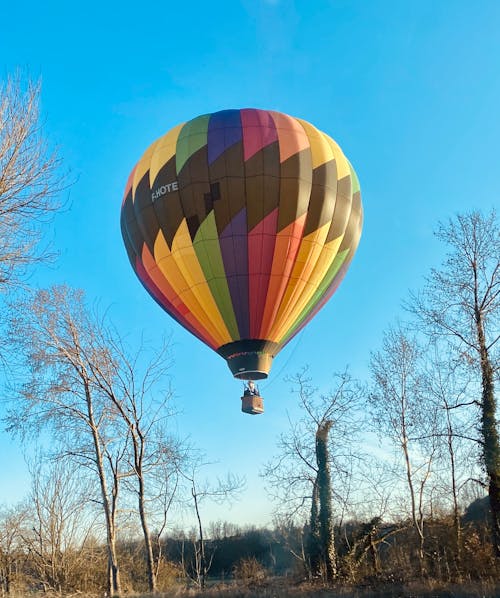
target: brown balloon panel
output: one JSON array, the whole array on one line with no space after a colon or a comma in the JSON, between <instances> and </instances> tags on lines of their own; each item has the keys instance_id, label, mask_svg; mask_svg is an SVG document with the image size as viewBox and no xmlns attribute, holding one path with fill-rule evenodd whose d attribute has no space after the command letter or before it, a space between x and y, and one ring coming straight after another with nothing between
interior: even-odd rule
<instances>
[{"instance_id":1,"label":"brown balloon panel","mask_svg":"<svg viewBox=\"0 0 500 598\"><path fill-rule=\"evenodd\" d=\"M354 171L335 141L309 123L275 111L243 109L222 111L201 116L173 128L149 147L135 167L126 186L121 214L122 235L132 267L143 285L160 306L185 328L226 359L235 378L260 380L267 377L274 357L306 324L333 293L344 276L358 246L362 224L362 207L358 181Z\"/></svg>"}]
</instances>

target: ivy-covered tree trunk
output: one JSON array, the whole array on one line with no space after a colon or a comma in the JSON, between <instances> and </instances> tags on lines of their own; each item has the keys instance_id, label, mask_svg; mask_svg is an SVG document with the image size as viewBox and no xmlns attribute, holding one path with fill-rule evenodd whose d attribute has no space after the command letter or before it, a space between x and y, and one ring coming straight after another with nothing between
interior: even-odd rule
<instances>
[{"instance_id":1,"label":"ivy-covered tree trunk","mask_svg":"<svg viewBox=\"0 0 500 598\"><path fill-rule=\"evenodd\" d=\"M494 389L493 370L485 340L480 314L477 311L476 316L477 335L480 349L482 380L482 430L484 463L488 480L489 499L492 518L492 538L494 553L500 559L500 444L496 419L496 403Z\"/></svg>"},{"instance_id":2,"label":"ivy-covered tree trunk","mask_svg":"<svg viewBox=\"0 0 500 598\"><path fill-rule=\"evenodd\" d=\"M316 457L318 469L317 476L317 489L319 501L319 534L321 553L321 559L324 565L326 580L331 581L336 578L337 574L332 505L331 500L331 477L329 460L328 441L328 435L333 422L329 419L319 424L316 434Z\"/></svg>"},{"instance_id":3,"label":"ivy-covered tree trunk","mask_svg":"<svg viewBox=\"0 0 500 598\"><path fill-rule=\"evenodd\" d=\"M310 575L313 578L321 576L321 547L320 532L319 509L319 502L318 481L316 477L313 488L310 521L310 531L307 546L308 560Z\"/></svg>"}]
</instances>

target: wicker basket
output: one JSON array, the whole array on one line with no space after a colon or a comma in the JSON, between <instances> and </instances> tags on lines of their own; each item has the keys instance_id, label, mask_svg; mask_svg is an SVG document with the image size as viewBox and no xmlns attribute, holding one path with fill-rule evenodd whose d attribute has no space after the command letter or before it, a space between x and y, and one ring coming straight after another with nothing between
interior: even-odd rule
<instances>
[{"instance_id":1,"label":"wicker basket","mask_svg":"<svg viewBox=\"0 0 500 598\"><path fill-rule=\"evenodd\" d=\"M264 412L263 399L262 397L255 395L249 394L241 397L242 403L242 411L245 413L254 415L255 414L260 414Z\"/></svg>"}]
</instances>

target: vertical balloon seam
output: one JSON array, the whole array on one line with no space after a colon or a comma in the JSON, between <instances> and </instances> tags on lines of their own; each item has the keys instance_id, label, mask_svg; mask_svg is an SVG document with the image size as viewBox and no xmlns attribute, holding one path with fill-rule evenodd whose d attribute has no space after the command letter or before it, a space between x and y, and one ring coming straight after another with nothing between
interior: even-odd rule
<instances>
[{"instance_id":1,"label":"vertical balloon seam","mask_svg":"<svg viewBox=\"0 0 500 598\"><path fill-rule=\"evenodd\" d=\"M274 208L267 216L263 216L263 220L249 232L249 271L253 271L253 275L250 281L250 288L249 293L252 304L251 317L251 337L260 338L260 327L268 293L272 266L272 259L275 249L277 218L277 212L278 208ZM258 259L258 266L251 263L251 259ZM272 235L269 230L273 231Z\"/></svg>"},{"instance_id":2,"label":"vertical balloon seam","mask_svg":"<svg viewBox=\"0 0 500 598\"><path fill-rule=\"evenodd\" d=\"M333 295L340 284L355 254L361 236L362 206L360 197L359 182L357 175L349 161L346 159L349 171L354 180L354 184L350 189L356 189L352 195L351 209L349 219L347 223L346 230L339 248L339 259L331 274L331 281L326 285L318 288L317 299L315 303L313 302L306 308L295 326L283 340L283 346L287 343L314 317ZM329 276L326 276L324 283L328 280ZM350 228L354 229L352 234Z\"/></svg>"},{"instance_id":3,"label":"vertical balloon seam","mask_svg":"<svg viewBox=\"0 0 500 598\"><path fill-rule=\"evenodd\" d=\"M317 267L325 242L330 223L326 222L302 238L292 273L292 277L297 279L297 283L292 290L289 286L288 294L284 298L277 315L273 336L278 339L282 338L300 314L303 306L308 300L313 291L309 290L313 287L314 272ZM321 166L326 164L329 158L325 151L325 147L320 144L313 144L311 138L312 131L318 131L310 125L310 130L304 126L304 122L297 118L308 139L311 150L312 183L308 208L308 220L311 215L311 204L315 170ZM326 201L326 196L324 192L322 201Z\"/></svg>"},{"instance_id":4,"label":"vertical balloon seam","mask_svg":"<svg viewBox=\"0 0 500 598\"><path fill-rule=\"evenodd\" d=\"M318 288L324 278L328 276L328 272L336 256L338 247L340 246L340 239L331 241L327 243L328 232L326 238L313 270L310 275L309 281L316 280L315 286ZM317 294L313 288L308 297L306 293L299 301L296 311L292 314L293 318L297 321L302 319L304 310L307 310L307 306L312 307L311 302L317 301ZM335 216L337 204L337 197L336 197L330 220L327 224L331 228L335 221ZM294 323L288 322L291 329L296 327ZM325 142L325 135L318 131Z\"/></svg>"},{"instance_id":5,"label":"vertical balloon seam","mask_svg":"<svg viewBox=\"0 0 500 598\"><path fill-rule=\"evenodd\" d=\"M200 263L201 267L220 313L233 339L237 338L237 334L238 328L226 279L220 274L224 274L224 268L219 243L217 238L210 238L211 232L216 231L214 210L212 209L200 226L195 236L193 244Z\"/></svg>"},{"instance_id":6,"label":"vertical balloon seam","mask_svg":"<svg viewBox=\"0 0 500 598\"><path fill-rule=\"evenodd\" d=\"M296 283L292 276L300 250L308 210L304 206L304 214L300 214L301 202L301 195L305 193L304 185L310 182L303 179L304 164L301 168L301 153L307 152L312 163L310 142L306 132L298 120L292 117L271 112L271 116L275 122L278 132L278 139L280 146L280 172L283 172L284 166L287 161L295 157L298 163L298 171L296 175L296 186L293 190L296 194L293 199L294 205L294 218L291 223L282 230L277 232L277 243L286 243L286 248L280 266L280 286L277 292L277 297L270 315L266 338L276 341L281 311ZM284 215L289 207L287 200L288 196L283 191L281 183L283 179L280 176L280 186L279 205ZM312 188L312 177L307 199L307 208L310 202Z\"/></svg>"},{"instance_id":7,"label":"vertical balloon seam","mask_svg":"<svg viewBox=\"0 0 500 598\"><path fill-rule=\"evenodd\" d=\"M349 249L344 252L340 252L336 254L332 262L322 285L320 285L293 325L279 342L282 347L286 345L312 318L321 308L324 304L322 300L329 287L326 283L326 278L333 277L329 284L335 283L335 277L342 265L349 251Z\"/></svg>"},{"instance_id":8,"label":"vertical balloon seam","mask_svg":"<svg viewBox=\"0 0 500 598\"><path fill-rule=\"evenodd\" d=\"M349 161L347 159L347 163L351 174L351 178L353 182L352 187L352 198L350 218L339 250L349 249L349 255L342 267L343 270L342 279L356 252L361 236L361 226L363 219L363 213L359 181L356 173Z\"/></svg>"},{"instance_id":9,"label":"vertical balloon seam","mask_svg":"<svg viewBox=\"0 0 500 598\"><path fill-rule=\"evenodd\" d=\"M151 198L149 178L150 163L151 157L160 139L156 139L146 150L137 164L132 184L132 203L134 216L137 227L141 233L143 244L154 245L154 239L144 222L142 217L144 212L151 207ZM144 201L144 196L140 198L142 200L140 205L138 199L138 189L146 186L148 190L147 197L147 202ZM138 255L142 256L143 247L138 248ZM153 213L156 220L156 215L153 209ZM159 223L156 221L159 228Z\"/></svg>"},{"instance_id":10,"label":"vertical balloon seam","mask_svg":"<svg viewBox=\"0 0 500 598\"><path fill-rule=\"evenodd\" d=\"M206 144L206 131L201 133L195 129L201 124L208 126L208 122L210 118L211 114L205 114L197 117L186 122L179 134L176 150L176 171L178 175L189 159L195 152Z\"/></svg>"},{"instance_id":11,"label":"vertical balloon seam","mask_svg":"<svg viewBox=\"0 0 500 598\"><path fill-rule=\"evenodd\" d=\"M225 189L228 195L226 199L230 218L223 229L219 231L219 243L224 265L226 278L238 327L238 339L249 337L248 324L248 272L247 268L248 250L248 241L246 232L246 208L245 203L235 209L232 203L233 196L228 190L234 183L228 175L228 171L226 159L227 153L235 144L225 147L229 112L228 110L223 116L220 127L221 134L225 136L223 144L225 148L220 157L224 159L224 169ZM240 110L237 118L241 131L241 121ZM236 257L240 252L244 253L237 260ZM243 161L243 147L242 149L242 163Z\"/></svg>"},{"instance_id":12,"label":"vertical balloon seam","mask_svg":"<svg viewBox=\"0 0 500 598\"><path fill-rule=\"evenodd\" d=\"M247 216L246 212L244 166L243 133L240 109L222 112L219 134L224 149L220 155L224 165L222 178L225 180L224 191L230 196L224 199L231 217L225 228L221 230L218 238L224 265L226 278L232 303L232 308L237 324L237 336L233 336L233 341L248 336L249 305L248 288L248 240L246 232ZM228 154L239 151L242 156L239 161L241 172L232 172L228 165ZM235 210L231 203L233 196L229 189L234 185L236 193L241 193L240 201ZM229 256L227 251L229 246L233 248ZM239 261L234 258L241 252ZM214 181L217 185L220 181Z\"/></svg>"},{"instance_id":13,"label":"vertical balloon seam","mask_svg":"<svg viewBox=\"0 0 500 598\"><path fill-rule=\"evenodd\" d=\"M254 336L258 336L258 331L255 335L255 323L259 306L259 296L258 285L262 270L262 256L263 244L261 235L259 244L257 244L257 230L261 221L250 230L250 223L247 209L248 252L247 250L248 290L249 330L250 337ZM248 206L250 201L250 191L248 186L247 171L248 173L247 162L245 158L245 143L244 139L245 135L243 119L243 111L240 111L243 157L243 169L245 185L245 205ZM258 266L254 261L257 254L259 258L259 262ZM262 205L265 201L264 195L262 198ZM262 217L265 213L262 209Z\"/></svg>"},{"instance_id":14,"label":"vertical balloon seam","mask_svg":"<svg viewBox=\"0 0 500 598\"><path fill-rule=\"evenodd\" d=\"M152 190L157 177L161 170L175 154L175 147L178 135L183 125L177 125L154 143L151 152L146 152L148 164L149 197L157 227L158 232L157 236L154 240L154 246L157 245L158 236L162 230L159 216L157 208L158 203L153 200ZM141 254L141 262L146 272L157 287L160 282L163 289L163 294L168 302L164 309L175 318L175 313L179 313L179 317L186 322L186 326L196 337L202 335L205 337L209 335L212 340L207 337L205 341L210 346L214 344L211 336L205 328L199 328L197 335L194 331L196 329L191 312L188 307L182 300L180 296L176 293L169 280L162 272L151 253L152 264L147 268L144 253ZM166 155L162 155L168 138L172 147L167 151ZM164 196L156 201L167 201L167 197ZM156 276L161 277L162 281L155 282ZM155 172L151 171L154 164ZM156 269L157 274L150 269ZM174 310L174 314L170 313Z\"/></svg>"},{"instance_id":15,"label":"vertical balloon seam","mask_svg":"<svg viewBox=\"0 0 500 598\"><path fill-rule=\"evenodd\" d=\"M266 173L263 167L262 172L259 176L262 180L262 197L260 201L261 218L248 233L248 272L254 272L249 282L250 332L250 336L260 337L260 323L265 307L266 298L269 287L272 264L272 258L268 270L265 266L264 259L266 252L274 254L276 239L275 229L270 240L266 232L266 225L272 224L276 215L276 227L277 225L277 214L276 209L267 215L265 207L267 202L266 185ZM260 148L258 153L262 154L267 146L265 142L264 128L261 120L264 115L269 119L269 112L253 110L252 113L258 117L260 125L258 129L260 140L258 144ZM244 162L245 174L245 202L248 206L249 197L247 173L248 169L248 161L252 157L248 157ZM258 265L250 261L258 259ZM244 112L250 115L250 110ZM242 127L243 125L243 116L242 112Z\"/></svg>"},{"instance_id":16,"label":"vertical balloon seam","mask_svg":"<svg viewBox=\"0 0 500 598\"><path fill-rule=\"evenodd\" d=\"M246 303L248 312L247 317L247 327L248 337L251 338L252 317L253 303L251 293L252 282L251 277L251 267L250 262L252 258L251 254L251 250L249 230L248 205L247 182L247 173L244 146L244 129L242 115L242 110L238 111L241 133L241 141L242 163L244 204L245 208L246 242L246 264L245 264L247 276L246 294L247 292Z\"/></svg>"},{"instance_id":17,"label":"vertical balloon seam","mask_svg":"<svg viewBox=\"0 0 500 598\"><path fill-rule=\"evenodd\" d=\"M289 282L292 265L295 260L304 227L306 211L303 216L297 218L297 212L295 219L281 230L277 229L274 253L269 286L272 292L268 295L263 314L263 320L261 326L261 337L274 341L270 333L277 313ZM280 125L288 122L294 118L271 111L270 115L277 132L280 151L279 206L278 223L280 213L289 207L283 203L284 197L283 180L281 176L283 169L282 157L291 157L287 153L290 149L285 147L285 134L281 132L277 119L281 121ZM297 211L300 198L295 197ZM297 192L299 193L300 185Z\"/></svg>"},{"instance_id":18,"label":"vertical balloon seam","mask_svg":"<svg viewBox=\"0 0 500 598\"><path fill-rule=\"evenodd\" d=\"M248 277L247 273L248 263L248 239L247 235L243 235L241 231L246 230L247 224L247 212L245 206L233 217L232 224L231 243L233 247L233 255L238 257L235 261L236 268L233 275L234 290L236 302L236 306L240 306L238 318L239 338L249 338L250 334L249 330ZM246 270L240 269L239 265Z\"/></svg>"},{"instance_id":19,"label":"vertical balloon seam","mask_svg":"<svg viewBox=\"0 0 500 598\"><path fill-rule=\"evenodd\" d=\"M309 261L308 268L304 267L302 283L296 288L288 309L283 315L283 323L278 334L281 339L284 331L293 326L295 321L299 318L304 308L309 302L314 295L318 285L326 274L336 253L331 251L331 247L326 247L324 242L322 245L313 239L317 246ZM329 225L327 222L319 232L323 241L328 233Z\"/></svg>"},{"instance_id":20,"label":"vertical balloon seam","mask_svg":"<svg viewBox=\"0 0 500 598\"><path fill-rule=\"evenodd\" d=\"M312 274L317 263L322 253L321 241L304 239L303 243L310 244L311 248L309 254L306 258L307 262L305 262L300 272L296 272L296 276L299 277L297 283L290 293L288 302L278 314L278 320L276 321L273 335L278 342L286 333L287 329L293 326L295 320L299 317L304 305L308 302L309 298L313 295L315 286L312 280ZM318 233L322 238L326 237L328 224L325 224Z\"/></svg>"},{"instance_id":21,"label":"vertical balloon seam","mask_svg":"<svg viewBox=\"0 0 500 598\"><path fill-rule=\"evenodd\" d=\"M243 195L244 193L242 211L244 215L243 230L245 233L244 237L245 251L246 253L243 265L244 270L240 275L245 276L246 284L242 287L242 278L238 277L238 287L240 296L244 295L243 297L244 301L243 304L246 311L245 318L240 324L239 328L240 338L250 337L250 308L251 304L250 297L249 262L248 223L247 194L246 193L246 175L243 142L243 125L241 115L241 110L238 110L238 119L241 132L241 146ZM227 163L226 165L226 173L227 171Z\"/></svg>"},{"instance_id":22,"label":"vertical balloon seam","mask_svg":"<svg viewBox=\"0 0 500 598\"><path fill-rule=\"evenodd\" d=\"M123 196L122 203L122 210L129 192L132 188L132 184L133 178L135 175L137 164L135 164L133 168L128 177Z\"/></svg>"},{"instance_id":23,"label":"vertical balloon seam","mask_svg":"<svg viewBox=\"0 0 500 598\"><path fill-rule=\"evenodd\" d=\"M342 281L353 258L353 250L346 248L339 252L339 263L335 275L330 284L323 293L310 315L308 315L307 321L309 321L328 301L338 289Z\"/></svg>"},{"instance_id":24,"label":"vertical balloon seam","mask_svg":"<svg viewBox=\"0 0 500 598\"><path fill-rule=\"evenodd\" d=\"M183 325L186 329L203 342L215 350L217 348L217 344L212 336L204 327L200 327L197 321L193 318L192 314L187 308L183 302L179 300L180 305L177 306L169 301L165 304L159 303L171 317ZM163 296L165 296L160 287L154 281L155 269L162 278L162 284L168 284L157 266L148 270L143 256L143 261L139 261L139 265L144 269L144 275L150 280L154 287L159 289ZM155 298L147 286L145 286L149 293ZM138 274L139 279L143 282L144 278ZM152 261L154 262L154 256L150 255ZM187 312L183 313L183 306Z\"/></svg>"},{"instance_id":25,"label":"vertical balloon seam","mask_svg":"<svg viewBox=\"0 0 500 598\"><path fill-rule=\"evenodd\" d=\"M179 207L183 217L179 223L172 240L171 250L173 262L181 277L187 290L185 299L198 322L200 326L204 319L208 320L208 326L217 329L206 315L205 309L198 293L193 288L192 279L190 282L190 268L186 268L184 261L185 254L188 243L184 243L184 247L182 247L181 241L186 239L185 229L187 228L186 200L183 196L181 183L179 181L179 174L184 167L189 168L187 163L193 152L196 151L195 145L199 145L199 137L196 133L195 129L198 124L208 117L205 114L186 122L180 130L176 141L175 150L175 170L178 182Z\"/></svg>"},{"instance_id":26,"label":"vertical balloon seam","mask_svg":"<svg viewBox=\"0 0 500 598\"><path fill-rule=\"evenodd\" d=\"M189 233L187 227L185 219L183 219L179 227L179 231L173 242L173 251L171 252L167 244L161 231L157 238L155 246L155 258L159 268L169 282L179 298L187 307L190 315L200 329L203 325L215 339L219 342L223 340L220 330L211 320L205 317L205 312L200 307L200 298L199 293L193 292L192 285L189 281L189 274L186 280L186 265L175 259L179 252L179 246Z\"/></svg>"},{"instance_id":27,"label":"vertical balloon seam","mask_svg":"<svg viewBox=\"0 0 500 598\"><path fill-rule=\"evenodd\" d=\"M200 332L204 328L199 321L199 315L201 308L199 298L196 294L191 292L190 286L184 276L174 255L164 237L161 227L155 241L155 261L166 282L175 292L180 302L184 304L190 315L185 314L186 320L193 320ZM179 239L175 236L183 227L179 226L172 242L172 247L174 250ZM213 337L221 336L217 332L213 331L208 333ZM164 260L172 266L167 268L162 265ZM177 139L183 127L179 127L175 148L177 145ZM213 328L209 323L208 329ZM171 130L167 135L172 132Z\"/></svg>"},{"instance_id":28,"label":"vertical balloon seam","mask_svg":"<svg viewBox=\"0 0 500 598\"><path fill-rule=\"evenodd\" d=\"M214 337L214 332L207 331L205 327L200 325L193 311L192 298L186 296L179 287L179 284L174 282L175 275L170 265L169 270L170 276L165 275L165 271L162 267L165 256L169 256L168 246L164 239L162 231L160 231L155 242L155 246L154 257L151 253L151 264L147 265L147 256L144 252L150 253L145 244L141 258L141 261L149 277L155 282L156 276L161 277L156 286L163 289L163 293L169 302L165 307L168 314L172 309L179 312L188 329L192 326L197 330L198 335ZM210 345L215 343L207 338L206 343ZM179 274L177 271L177 280L179 280Z\"/></svg>"},{"instance_id":29,"label":"vertical balloon seam","mask_svg":"<svg viewBox=\"0 0 500 598\"><path fill-rule=\"evenodd\" d=\"M199 223L198 229L192 240L194 250L207 285L220 318L228 330L231 339L234 334L231 330L231 321L227 319L225 312L221 307L224 303L224 289L220 287L215 279L215 272L220 269L220 265L217 260L218 256L213 243L209 239L212 220L209 212L205 212L203 218ZM209 155L208 138L208 134L213 115L208 115L204 129L205 136L204 141L204 146L206 149L206 161L203 165L205 171L208 188L210 188L210 176L208 160Z\"/></svg>"},{"instance_id":30,"label":"vertical balloon seam","mask_svg":"<svg viewBox=\"0 0 500 598\"><path fill-rule=\"evenodd\" d=\"M138 164L143 168L136 168L136 173L133 186L134 196L134 202L133 200L135 220L145 242L146 236L144 224L142 218L142 213L148 208L147 204L139 210L138 202L135 201L135 193L142 181L147 180L148 194L148 202L157 224L159 233L161 232L161 229L156 209L151 194L151 183L150 176L151 160L161 143L163 136L150 145L145 152ZM144 243L140 253L139 257L146 271L151 278L150 268L146 268L144 263L143 254L145 243ZM156 244L157 239L150 239L154 247ZM185 304L181 296L178 295L180 302ZM175 299L173 299L172 306L175 310ZM163 274L164 279L168 284L168 278ZM154 263L157 263L155 258Z\"/></svg>"},{"instance_id":31,"label":"vertical balloon seam","mask_svg":"<svg viewBox=\"0 0 500 598\"><path fill-rule=\"evenodd\" d=\"M133 181L137 168L137 163L134 167L127 183L124 199L122 204L121 221L121 227L122 235L129 260L136 275L145 288L152 294L149 290L146 281L144 281L138 271L138 265L142 264L141 260L140 253L144 244L144 240L141 232L141 237L140 241L142 247L138 248L135 243L130 228L130 223L127 219L127 206L132 213L132 218L139 233L140 229L136 221L135 214L133 207ZM157 298L152 295L155 299Z\"/></svg>"},{"instance_id":32,"label":"vertical balloon seam","mask_svg":"<svg viewBox=\"0 0 500 598\"><path fill-rule=\"evenodd\" d=\"M181 208L184 218L175 235L172 245L172 253L174 260L182 275L188 290L196 302L197 318L207 326L217 329L217 337L221 339L220 345L230 342L231 336L214 300L204 276L202 280L199 274L204 274L195 251L187 224L187 215L185 209L186 203L183 199L183 187L179 183L179 193ZM189 167L189 159L195 152L206 145L206 132L210 115L204 115L186 123L180 132L177 142L176 157L179 153L179 160L175 162L178 176L179 174L178 164L181 168ZM202 124L202 131L195 128ZM189 239L189 243L185 242L182 247L182 241ZM198 282L193 284L194 279Z\"/></svg>"},{"instance_id":33,"label":"vertical balloon seam","mask_svg":"<svg viewBox=\"0 0 500 598\"><path fill-rule=\"evenodd\" d=\"M264 339L273 340L270 335L270 331L274 320L274 314L277 310L283 294L285 290L286 282L281 277L285 272L286 256L279 256L283 253L284 243L288 238L287 232L279 231L279 217L282 206L282 164L281 160L282 150L281 146L283 142L280 138L280 133L276 119L273 116L273 111L266 111L275 131L277 140L279 153L278 158L278 166L277 213L276 232L274 242L273 257L271 263L269 277L268 292L264 306L260 330L260 338Z\"/></svg>"},{"instance_id":34,"label":"vertical balloon seam","mask_svg":"<svg viewBox=\"0 0 500 598\"><path fill-rule=\"evenodd\" d=\"M274 253L276 241L277 213L277 206L266 215L266 206L271 191L266 183L267 174L262 161L262 172L254 174L254 178L261 181L261 197L255 198L259 203L261 218L251 229L248 221L248 262L249 282L248 289L250 337L261 338L261 322L269 289L272 265L272 260L267 257ZM262 154L277 135L275 127L273 136L268 131L264 132L263 119L274 124L268 111L253 109L242 109L240 113L244 154L245 192L245 203L248 207L250 200L249 184L256 183L248 178L248 162L258 154ZM256 137L257 130L259 139L256 144L259 149L249 155L248 147ZM273 230L272 235L267 232L270 224ZM258 126L254 124L257 120ZM258 259L258 264L254 261Z\"/></svg>"},{"instance_id":35,"label":"vertical balloon seam","mask_svg":"<svg viewBox=\"0 0 500 598\"><path fill-rule=\"evenodd\" d=\"M332 282L340 264L338 264L338 251L349 220L348 214L344 222L342 236L333 239L325 244L323 250L323 254L329 262L331 258L330 265L324 274L323 280L318 284L318 289L310 298L297 318L296 323L291 325L290 331L279 340L285 344L310 320L306 320L307 314L312 311L317 303L321 301L321 296ZM330 145L334 153L335 159L339 166L338 171L342 173L350 172L347 164L347 160L337 144L328 136L322 132L323 137ZM342 204L342 199L347 199L337 194L337 199L330 226L331 230L339 225L338 211L345 207ZM351 195L351 204L352 202L352 193ZM336 245L337 249L333 249ZM331 252L331 256L327 255Z\"/></svg>"},{"instance_id":36,"label":"vertical balloon seam","mask_svg":"<svg viewBox=\"0 0 500 598\"><path fill-rule=\"evenodd\" d=\"M238 326L229 288L225 274L224 263L219 240L219 236L216 226L215 207L213 207L206 213L193 242L199 261L221 318L224 322L233 341L237 337ZM212 114L207 123L207 159L206 168L210 194L213 181L210 173L209 154L210 150L209 143L209 132L212 119ZM215 232L214 239L205 238L205 231L209 236L209 231Z\"/></svg>"},{"instance_id":37,"label":"vertical balloon seam","mask_svg":"<svg viewBox=\"0 0 500 598\"><path fill-rule=\"evenodd\" d=\"M129 224L127 218L127 209L130 209L129 206L132 201L132 188L131 185L125 195L122 206L120 222L125 245L129 259L132 263L132 256L129 254L133 253L134 257L134 262L137 255L137 250L134 243L132 233L129 228ZM126 233L126 236L123 234ZM135 263L134 268L135 270ZM135 172L135 166L134 169Z\"/></svg>"},{"instance_id":38,"label":"vertical balloon seam","mask_svg":"<svg viewBox=\"0 0 500 598\"><path fill-rule=\"evenodd\" d=\"M183 300L190 306L191 310L200 323L207 327L222 344L228 341L230 335L218 313L203 276L198 260L190 243L190 232L185 219L183 219L173 242L170 264L166 258L164 271L176 268L180 274L183 287L179 294ZM163 266L161 260L158 265ZM188 299L192 304L187 303Z\"/></svg>"},{"instance_id":39,"label":"vertical balloon seam","mask_svg":"<svg viewBox=\"0 0 500 598\"><path fill-rule=\"evenodd\" d=\"M155 283L154 279L149 274L146 265L144 264L142 252L147 247L142 238L142 248L137 248L133 242L126 216L125 203L133 204L133 188L132 181L130 181L130 188L127 183L125 199L122 206L122 234L132 267L135 273L142 285L154 300L176 321L183 324L186 328L201 340L210 346L214 345L213 341L203 338L199 335L197 335L191 324L183 318L181 314L165 294L163 290ZM141 231L137 220L135 211L131 206L133 220L139 232ZM133 173L137 172L137 168L134 166ZM151 256L151 260L155 259Z\"/></svg>"},{"instance_id":40,"label":"vertical balloon seam","mask_svg":"<svg viewBox=\"0 0 500 598\"><path fill-rule=\"evenodd\" d=\"M353 195L356 193L360 193L360 186L359 179L355 170L349 160L346 158L347 163L349 167L351 173L351 177L354 183L353 188Z\"/></svg>"},{"instance_id":41,"label":"vertical balloon seam","mask_svg":"<svg viewBox=\"0 0 500 598\"><path fill-rule=\"evenodd\" d=\"M344 249L337 252L321 285L319 285L311 299L305 307L293 326L282 340L283 346L287 343L315 316L331 297L339 285L339 277L342 278L345 265L350 261L348 258L352 253L350 249Z\"/></svg>"}]
</instances>

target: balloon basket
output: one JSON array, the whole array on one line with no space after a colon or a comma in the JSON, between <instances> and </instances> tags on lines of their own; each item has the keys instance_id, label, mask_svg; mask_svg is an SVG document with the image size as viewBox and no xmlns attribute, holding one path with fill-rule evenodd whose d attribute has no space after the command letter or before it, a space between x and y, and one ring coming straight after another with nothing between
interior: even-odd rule
<instances>
[{"instance_id":1,"label":"balloon basket","mask_svg":"<svg viewBox=\"0 0 500 598\"><path fill-rule=\"evenodd\" d=\"M242 402L242 406L241 408L242 412L253 415L258 414L262 414L264 411L263 398L259 396L255 395L245 395L241 397Z\"/></svg>"}]
</instances>

